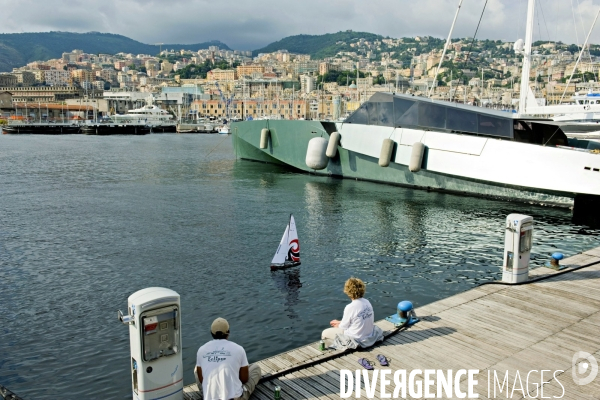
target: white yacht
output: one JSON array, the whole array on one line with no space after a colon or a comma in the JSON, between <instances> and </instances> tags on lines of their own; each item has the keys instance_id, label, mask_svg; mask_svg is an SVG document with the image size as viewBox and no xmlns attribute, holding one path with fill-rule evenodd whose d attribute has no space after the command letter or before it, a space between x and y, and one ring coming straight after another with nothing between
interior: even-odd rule
<instances>
[{"instance_id":1,"label":"white yacht","mask_svg":"<svg viewBox=\"0 0 600 400\"><path fill-rule=\"evenodd\" d=\"M576 93L572 98L573 104L581 107L583 111L574 113L564 114L554 116L553 120L559 125L565 134L569 137L585 139L600 139L600 112L586 111L588 107L600 105L600 93L590 92L586 93Z\"/></svg>"},{"instance_id":2,"label":"white yacht","mask_svg":"<svg viewBox=\"0 0 600 400\"><path fill-rule=\"evenodd\" d=\"M130 110L125 114L116 114L109 117L116 123L143 123L150 126L171 125L176 125L173 116L166 111L155 105L147 105L141 108Z\"/></svg>"}]
</instances>

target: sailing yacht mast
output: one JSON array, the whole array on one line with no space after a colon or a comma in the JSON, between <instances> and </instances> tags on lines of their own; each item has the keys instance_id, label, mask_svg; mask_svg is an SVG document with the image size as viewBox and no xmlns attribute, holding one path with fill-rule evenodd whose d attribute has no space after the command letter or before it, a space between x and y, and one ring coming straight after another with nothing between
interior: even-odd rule
<instances>
[{"instance_id":1,"label":"sailing yacht mast","mask_svg":"<svg viewBox=\"0 0 600 400\"><path fill-rule=\"evenodd\" d=\"M585 112L600 112L600 105L596 104L576 105L565 105L539 106L536 103L534 98L527 98L530 96L534 96L529 86L529 80L531 64L531 53L533 30L535 0L528 0L527 24L525 42L520 39L515 43L514 48L515 52L523 54L523 64L520 88L519 111L519 116L534 115L548 115L565 114ZM600 9L593 24L592 29L600 13ZM527 104L528 100L530 104Z\"/></svg>"},{"instance_id":2,"label":"sailing yacht mast","mask_svg":"<svg viewBox=\"0 0 600 400\"><path fill-rule=\"evenodd\" d=\"M519 112L520 115L525 114L526 103L529 90L529 80L531 64L531 53L533 30L534 13L535 5L535 0L528 0L528 7L526 31L523 56L523 63L521 81L520 89Z\"/></svg>"}]
</instances>

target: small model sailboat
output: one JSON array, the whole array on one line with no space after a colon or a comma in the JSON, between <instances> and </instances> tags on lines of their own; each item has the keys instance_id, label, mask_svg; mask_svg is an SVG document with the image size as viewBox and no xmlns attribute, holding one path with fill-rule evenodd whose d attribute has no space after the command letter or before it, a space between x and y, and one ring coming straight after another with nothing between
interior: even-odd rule
<instances>
[{"instance_id":1,"label":"small model sailboat","mask_svg":"<svg viewBox=\"0 0 600 400\"><path fill-rule=\"evenodd\" d=\"M294 217L290 213L290 219L276 252L271 263L271 270L282 269L300 265L300 247Z\"/></svg>"}]
</instances>

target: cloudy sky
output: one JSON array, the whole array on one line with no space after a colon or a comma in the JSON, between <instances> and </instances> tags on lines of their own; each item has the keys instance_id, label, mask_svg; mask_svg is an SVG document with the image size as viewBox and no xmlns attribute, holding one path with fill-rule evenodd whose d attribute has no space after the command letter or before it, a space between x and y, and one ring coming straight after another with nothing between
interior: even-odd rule
<instances>
[{"instance_id":1,"label":"cloudy sky","mask_svg":"<svg viewBox=\"0 0 600 400\"><path fill-rule=\"evenodd\" d=\"M145 43L191 44L216 39L235 49L253 50L290 35L330 33L348 29L370 32L392 37L427 35L446 38L460 0L204 0L0 0L0 33L59 31L83 32L94 31L121 34ZM537 0L534 40L559 40L569 43L583 42L600 7L600 0ZM477 37L511 41L524 36L524 29L527 0L488 0ZM453 37L473 36L486 0L463 0ZM600 43L600 27L596 26L592 32L591 43Z\"/></svg>"}]
</instances>

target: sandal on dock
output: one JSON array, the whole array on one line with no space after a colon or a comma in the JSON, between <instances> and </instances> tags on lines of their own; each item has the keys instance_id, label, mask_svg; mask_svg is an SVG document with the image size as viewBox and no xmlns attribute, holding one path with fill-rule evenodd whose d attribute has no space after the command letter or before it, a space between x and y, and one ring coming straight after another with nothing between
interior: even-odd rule
<instances>
[{"instance_id":1,"label":"sandal on dock","mask_svg":"<svg viewBox=\"0 0 600 400\"><path fill-rule=\"evenodd\" d=\"M374 369L373 366L374 365L372 362L365 358L360 358L359 360L358 358L358 363L366 369L368 370L372 370Z\"/></svg>"},{"instance_id":2,"label":"sandal on dock","mask_svg":"<svg viewBox=\"0 0 600 400\"><path fill-rule=\"evenodd\" d=\"M379 362L381 366L388 366L391 359L389 359L385 356L381 354L378 354L376 357Z\"/></svg>"}]
</instances>

